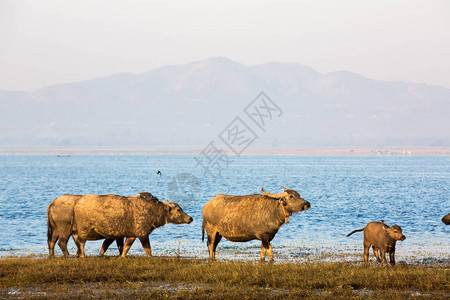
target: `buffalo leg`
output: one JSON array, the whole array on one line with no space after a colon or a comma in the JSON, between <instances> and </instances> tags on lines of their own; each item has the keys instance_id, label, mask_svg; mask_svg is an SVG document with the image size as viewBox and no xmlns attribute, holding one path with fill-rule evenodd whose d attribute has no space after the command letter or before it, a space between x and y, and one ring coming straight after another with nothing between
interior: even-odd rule
<instances>
[{"instance_id":1,"label":"buffalo leg","mask_svg":"<svg viewBox=\"0 0 450 300\"><path fill-rule=\"evenodd\" d=\"M123 251L124 245L124 238L116 238L116 243L119 251L119 255L121 255Z\"/></svg>"},{"instance_id":2,"label":"buffalo leg","mask_svg":"<svg viewBox=\"0 0 450 300\"><path fill-rule=\"evenodd\" d=\"M60 247L63 252L65 257L68 257L69 255L69 253L67 249L68 238L64 237L60 237L59 241L58 242L59 247Z\"/></svg>"},{"instance_id":3,"label":"buffalo leg","mask_svg":"<svg viewBox=\"0 0 450 300\"><path fill-rule=\"evenodd\" d=\"M121 255L121 257L125 257L135 240L137 238L130 238L130 237L126 239L123 248Z\"/></svg>"},{"instance_id":4,"label":"buffalo leg","mask_svg":"<svg viewBox=\"0 0 450 300\"><path fill-rule=\"evenodd\" d=\"M381 263L383 264L387 264L386 255L386 249L380 248Z\"/></svg>"},{"instance_id":5,"label":"buffalo leg","mask_svg":"<svg viewBox=\"0 0 450 300\"><path fill-rule=\"evenodd\" d=\"M84 258L85 256L85 244L92 228L84 226L78 226L75 219L72 227L72 231L70 233L72 236L74 240L77 247L77 257ZM63 236L62 231L60 234L60 240Z\"/></svg>"},{"instance_id":6,"label":"buffalo leg","mask_svg":"<svg viewBox=\"0 0 450 300\"><path fill-rule=\"evenodd\" d=\"M101 250L99 254L101 256L105 255L104 254L112 243L114 242L114 239L107 239L109 238L105 239L102 245Z\"/></svg>"},{"instance_id":7,"label":"buffalo leg","mask_svg":"<svg viewBox=\"0 0 450 300\"><path fill-rule=\"evenodd\" d=\"M80 256L80 252L77 242L78 238L78 234L77 231L75 231L72 233L72 237L77 247L77 252L76 256L78 257Z\"/></svg>"},{"instance_id":8,"label":"buffalo leg","mask_svg":"<svg viewBox=\"0 0 450 300\"><path fill-rule=\"evenodd\" d=\"M59 238L59 234L56 230L51 233L51 237L49 237L48 242L49 252L49 256L52 257L54 256L54 250L56 243L57 242Z\"/></svg>"},{"instance_id":9,"label":"buffalo leg","mask_svg":"<svg viewBox=\"0 0 450 300\"><path fill-rule=\"evenodd\" d=\"M273 252L272 248L270 244L270 240L267 236L263 236L261 239L261 261L264 261L266 253L268 254L271 263L272 261L273 263Z\"/></svg>"},{"instance_id":10,"label":"buffalo leg","mask_svg":"<svg viewBox=\"0 0 450 300\"><path fill-rule=\"evenodd\" d=\"M85 257L85 253L84 248L86 241L86 239L83 239L79 237L78 236L75 240L75 241L77 248L77 256L83 258Z\"/></svg>"},{"instance_id":11,"label":"buffalo leg","mask_svg":"<svg viewBox=\"0 0 450 300\"><path fill-rule=\"evenodd\" d=\"M67 249L67 244L69 239L72 234L72 231L70 227L63 227L62 229L58 230L59 239L58 244L64 254L65 258L69 256L69 253Z\"/></svg>"},{"instance_id":12,"label":"buffalo leg","mask_svg":"<svg viewBox=\"0 0 450 300\"><path fill-rule=\"evenodd\" d=\"M151 247L149 239L149 236L142 236L144 237L139 237L139 241L140 240L143 247L148 257L152 257L151 252Z\"/></svg>"},{"instance_id":13,"label":"buffalo leg","mask_svg":"<svg viewBox=\"0 0 450 300\"><path fill-rule=\"evenodd\" d=\"M214 235L209 235L208 233L207 238L207 245L209 253L209 256L210 260L214 260L215 259L214 254L213 248L214 240L213 236L215 237L215 233Z\"/></svg>"},{"instance_id":14,"label":"buffalo leg","mask_svg":"<svg viewBox=\"0 0 450 300\"><path fill-rule=\"evenodd\" d=\"M213 251L215 257L215 253L218 245L221 240L222 236L218 233L216 233L216 235L213 246Z\"/></svg>"},{"instance_id":15,"label":"buffalo leg","mask_svg":"<svg viewBox=\"0 0 450 300\"><path fill-rule=\"evenodd\" d=\"M207 246L209 251L209 256L210 260L215 260L215 254L218 243L220 242L221 236L218 232L214 232L213 234L208 234Z\"/></svg>"},{"instance_id":16,"label":"buffalo leg","mask_svg":"<svg viewBox=\"0 0 450 300\"><path fill-rule=\"evenodd\" d=\"M271 245L269 242L269 247L267 251L267 252L269 256L270 262L273 262L274 261L273 254L273 250Z\"/></svg>"},{"instance_id":17,"label":"buffalo leg","mask_svg":"<svg viewBox=\"0 0 450 300\"><path fill-rule=\"evenodd\" d=\"M262 263L265 259L266 253L269 256L270 262L273 262L273 250L270 244L271 243L267 244L262 243L261 246L261 261Z\"/></svg>"},{"instance_id":18,"label":"buffalo leg","mask_svg":"<svg viewBox=\"0 0 450 300\"><path fill-rule=\"evenodd\" d=\"M395 248L393 248L392 250L391 248L390 255L390 264L395 265Z\"/></svg>"},{"instance_id":19,"label":"buffalo leg","mask_svg":"<svg viewBox=\"0 0 450 300\"><path fill-rule=\"evenodd\" d=\"M368 262L368 258L369 254L370 243L364 242L364 262L366 263Z\"/></svg>"},{"instance_id":20,"label":"buffalo leg","mask_svg":"<svg viewBox=\"0 0 450 300\"><path fill-rule=\"evenodd\" d=\"M373 248L373 252L378 262L382 262L381 261L378 251L379 253L379 249L374 246L372 246Z\"/></svg>"}]
</instances>

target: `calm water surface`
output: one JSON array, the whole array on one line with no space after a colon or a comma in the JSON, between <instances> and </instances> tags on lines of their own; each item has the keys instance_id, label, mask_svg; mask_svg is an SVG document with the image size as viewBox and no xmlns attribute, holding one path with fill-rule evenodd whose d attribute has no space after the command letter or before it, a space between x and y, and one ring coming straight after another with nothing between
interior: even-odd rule
<instances>
[{"instance_id":1,"label":"calm water surface","mask_svg":"<svg viewBox=\"0 0 450 300\"><path fill-rule=\"evenodd\" d=\"M283 225L272 242L276 260L306 260L310 259L333 260L362 260L362 232L346 238L347 233L365 226L366 222L383 220L390 225L399 224L408 239L397 244L397 260L407 262L450 262L450 226L445 226L441 221L442 216L450 211L450 157L324 157L284 156L232 157L232 162L219 179L213 180L191 156L74 156L65 158L52 156L1 156L0 163L0 256L17 255L44 255L48 253L46 238L46 210L49 203L62 194L117 194L130 196L147 190L157 197L179 203L195 220L189 225L167 225L155 230L150 236L153 255L157 256L176 255L207 258L206 243L201 242L201 209L206 202L219 193L238 195L259 193L262 186L268 192L277 193L282 191L280 185L296 190L313 205L310 210L293 215L290 223ZM258 259L260 250L260 242L232 243L223 239L219 245L218 258L235 259ZM102 241L88 241L86 247L87 255L97 255ZM130 255L145 255L138 240L130 251ZM75 254L77 248L71 239L68 251ZM113 244L106 254L117 255L117 250ZM163 176L155 175L159 169ZM57 246L57 255L62 253Z\"/></svg>"}]
</instances>

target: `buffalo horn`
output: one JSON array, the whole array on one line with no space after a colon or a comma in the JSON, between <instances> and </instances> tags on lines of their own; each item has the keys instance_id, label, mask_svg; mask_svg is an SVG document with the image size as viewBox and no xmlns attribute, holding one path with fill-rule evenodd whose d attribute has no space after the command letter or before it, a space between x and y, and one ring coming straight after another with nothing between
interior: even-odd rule
<instances>
[{"instance_id":1,"label":"buffalo horn","mask_svg":"<svg viewBox=\"0 0 450 300\"><path fill-rule=\"evenodd\" d=\"M166 199L167 200L161 200L165 202L164 203L172 207L176 206L173 204L173 203Z\"/></svg>"},{"instance_id":2,"label":"buffalo horn","mask_svg":"<svg viewBox=\"0 0 450 300\"><path fill-rule=\"evenodd\" d=\"M274 198L280 198L286 196L286 192L285 192L274 194L269 193L265 192L263 188L262 187L261 192L262 194L269 197Z\"/></svg>"},{"instance_id":3,"label":"buffalo horn","mask_svg":"<svg viewBox=\"0 0 450 300\"><path fill-rule=\"evenodd\" d=\"M288 190L288 189L282 186L281 186L285 191Z\"/></svg>"}]
</instances>

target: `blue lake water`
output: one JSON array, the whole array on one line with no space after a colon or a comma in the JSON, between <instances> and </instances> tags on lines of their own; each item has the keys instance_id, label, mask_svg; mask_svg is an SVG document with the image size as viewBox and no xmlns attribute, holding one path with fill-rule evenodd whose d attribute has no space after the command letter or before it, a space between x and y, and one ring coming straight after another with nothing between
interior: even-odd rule
<instances>
[{"instance_id":1,"label":"blue lake water","mask_svg":"<svg viewBox=\"0 0 450 300\"><path fill-rule=\"evenodd\" d=\"M450 227L443 224L440 219L450 211L450 157L403 157L259 156L231 157L232 161L227 168L222 170L219 178L215 179L202 168L192 156L77 156L67 157L45 156L0 156L0 256L17 255L47 255L46 227L46 212L49 202L63 194L117 194L130 196L147 190L157 197L179 203L184 210L194 218L194 222L188 225L167 225L155 230L150 236L153 256L180 256L208 258L206 243L201 241L201 211L204 204L218 193L237 195L260 193L261 187L272 193L282 192L282 186L296 190L313 205L311 209L294 215L290 218L290 223L283 225L272 242L276 260L362 260L362 233L357 233L347 238L346 233L363 227L370 221L384 220L388 225L399 224L408 239L397 243L397 261L404 262L450 261ZM219 259L259 259L260 242L234 243L222 239L217 254ZM86 245L87 255L97 255L102 241L88 241ZM142 247L137 240L130 251L129 255L145 255ZM69 253L76 254L75 245L71 239L69 243ZM117 255L117 248L113 244L106 255ZM58 245L55 253L62 255ZM163 175L155 175L159 169ZM219 175L216 169L212 175Z\"/></svg>"}]
</instances>

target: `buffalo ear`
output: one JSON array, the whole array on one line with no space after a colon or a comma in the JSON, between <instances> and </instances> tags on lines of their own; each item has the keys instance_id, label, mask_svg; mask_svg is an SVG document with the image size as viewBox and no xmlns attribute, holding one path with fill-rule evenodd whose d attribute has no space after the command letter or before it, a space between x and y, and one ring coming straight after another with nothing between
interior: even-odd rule
<instances>
[{"instance_id":1,"label":"buffalo ear","mask_svg":"<svg viewBox=\"0 0 450 300\"><path fill-rule=\"evenodd\" d=\"M165 205L165 208L167 212L170 212L172 209L173 208L169 205Z\"/></svg>"},{"instance_id":2,"label":"buffalo ear","mask_svg":"<svg viewBox=\"0 0 450 300\"><path fill-rule=\"evenodd\" d=\"M286 200L284 198L280 198L279 200L283 206L286 206L287 204Z\"/></svg>"}]
</instances>

